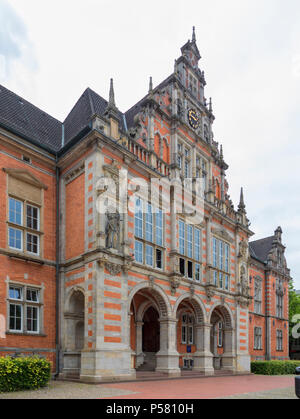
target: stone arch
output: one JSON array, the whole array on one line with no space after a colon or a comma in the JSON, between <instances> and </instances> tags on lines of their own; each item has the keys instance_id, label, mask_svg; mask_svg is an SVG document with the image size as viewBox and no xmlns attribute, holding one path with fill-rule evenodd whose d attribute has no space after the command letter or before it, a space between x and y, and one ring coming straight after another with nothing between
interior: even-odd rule
<instances>
[{"instance_id":1,"label":"stone arch","mask_svg":"<svg viewBox=\"0 0 300 419\"><path fill-rule=\"evenodd\" d=\"M152 306L159 312L159 308L156 303L155 300L148 297L146 298L149 298L149 301L145 301L145 302L141 304L136 314L136 321L141 322L143 321L144 316L148 309Z\"/></svg>"},{"instance_id":2,"label":"stone arch","mask_svg":"<svg viewBox=\"0 0 300 419\"><path fill-rule=\"evenodd\" d=\"M215 303L211 308L208 318L208 322L211 323L211 319L213 314L216 309L221 313L224 319L225 328L234 329L234 320L232 312L230 308L227 304L222 305L219 303Z\"/></svg>"},{"instance_id":3,"label":"stone arch","mask_svg":"<svg viewBox=\"0 0 300 419\"><path fill-rule=\"evenodd\" d=\"M173 310L173 314L175 318L177 316L177 312L180 305L184 300L188 300L194 310L195 315L195 319L197 323L201 324L206 322L206 312L204 304L201 299L196 296L195 295L192 299L190 294L186 293L179 297L175 304Z\"/></svg>"},{"instance_id":4,"label":"stone arch","mask_svg":"<svg viewBox=\"0 0 300 419\"><path fill-rule=\"evenodd\" d=\"M66 312L70 312L72 308L71 303L72 303L72 299L75 293L80 293L82 294L84 299L84 304L85 302L85 292L84 288L79 286L74 286L76 287L72 287L68 292L65 301L65 310Z\"/></svg>"},{"instance_id":5,"label":"stone arch","mask_svg":"<svg viewBox=\"0 0 300 419\"><path fill-rule=\"evenodd\" d=\"M155 301L159 310L158 310L161 318L167 318L171 316L172 310L170 302L166 294L163 289L159 286L155 284L151 285L146 282L137 285L132 289L128 297L128 313L130 310L130 306L134 296L141 290L147 290Z\"/></svg>"}]
</instances>

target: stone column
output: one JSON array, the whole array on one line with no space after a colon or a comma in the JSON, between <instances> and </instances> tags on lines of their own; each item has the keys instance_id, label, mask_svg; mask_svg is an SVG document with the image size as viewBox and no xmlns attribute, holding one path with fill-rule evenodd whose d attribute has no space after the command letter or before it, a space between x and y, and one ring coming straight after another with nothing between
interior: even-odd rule
<instances>
[{"instance_id":1,"label":"stone column","mask_svg":"<svg viewBox=\"0 0 300 419\"><path fill-rule=\"evenodd\" d=\"M142 365L143 365L145 356L143 352L142 343L142 337L143 327L144 323L139 321L137 322L136 323L136 368L137 368Z\"/></svg>"},{"instance_id":2,"label":"stone column","mask_svg":"<svg viewBox=\"0 0 300 419\"><path fill-rule=\"evenodd\" d=\"M196 351L194 354L194 370L202 372L206 375L214 375L213 360L213 355L210 349L210 341L211 325L206 323L201 324L195 324L196 334Z\"/></svg>"},{"instance_id":3,"label":"stone column","mask_svg":"<svg viewBox=\"0 0 300 419\"><path fill-rule=\"evenodd\" d=\"M156 371L166 373L171 376L181 376L181 371L179 367L179 354L176 349L176 343L177 321L176 319L160 319L160 351L156 355L157 364Z\"/></svg>"},{"instance_id":4,"label":"stone column","mask_svg":"<svg viewBox=\"0 0 300 419\"><path fill-rule=\"evenodd\" d=\"M224 370L235 371L236 369L236 359L234 351L234 329L230 328L226 328L224 331L224 353L222 356L222 364L221 368Z\"/></svg>"}]
</instances>

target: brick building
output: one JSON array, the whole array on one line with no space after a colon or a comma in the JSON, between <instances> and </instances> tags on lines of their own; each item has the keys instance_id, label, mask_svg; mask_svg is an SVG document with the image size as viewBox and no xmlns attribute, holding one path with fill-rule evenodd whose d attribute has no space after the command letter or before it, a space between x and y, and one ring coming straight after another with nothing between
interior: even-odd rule
<instances>
[{"instance_id":1,"label":"brick building","mask_svg":"<svg viewBox=\"0 0 300 419\"><path fill-rule=\"evenodd\" d=\"M221 146L215 141L212 128L214 118L211 99L207 102L204 92L206 80L198 65L201 56L194 36L181 49L181 56L175 61L174 72L154 89L151 78L148 94L124 114L116 107L113 82L111 83L108 102L90 89L85 90L63 124L3 87L0 87L0 195L0 355L36 353L49 357L53 362L53 370L65 377L79 375L82 380L94 382L136 377L136 370L149 369L175 376L185 367L211 376L216 370L249 372L251 358L288 358L288 312L287 289L289 277L279 228L271 239L249 243L251 236L242 192L237 210L230 199L226 173L228 169Z\"/></svg>"}]
</instances>

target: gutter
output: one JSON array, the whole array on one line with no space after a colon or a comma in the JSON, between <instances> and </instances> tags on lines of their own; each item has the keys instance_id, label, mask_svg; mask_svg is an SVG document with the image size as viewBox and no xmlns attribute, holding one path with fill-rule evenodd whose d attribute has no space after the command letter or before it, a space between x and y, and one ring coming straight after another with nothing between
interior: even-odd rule
<instances>
[{"instance_id":1,"label":"gutter","mask_svg":"<svg viewBox=\"0 0 300 419\"><path fill-rule=\"evenodd\" d=\"M56 368L55 377L57 377L60 371L60 350L59 327L59 305L60 307L59 301L60 291L59 293L60 288L59 273L59 243L60 221L60 216L59 212L60 208L59 203L59 194L60 190L59 186L60 174L60 170L58 166L56 166ZM57 157L56 162L57 164Z\"/></svg>"}]
</instances>

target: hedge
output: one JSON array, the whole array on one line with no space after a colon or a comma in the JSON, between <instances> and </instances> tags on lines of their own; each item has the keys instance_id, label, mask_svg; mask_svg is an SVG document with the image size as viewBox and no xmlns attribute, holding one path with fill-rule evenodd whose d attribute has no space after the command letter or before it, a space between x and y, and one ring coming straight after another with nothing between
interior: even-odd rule
<instances>
[{"instance_id":1,"label":"hedge","mask_svg":"<svg viewBox=\"0 0 300 419\"><path fill-rule=\"evenodd\" d=\"M51 364L48 360L35 357L23 357L19 358L3 357L0 360L0 392L11 392L16 391L37 389L46 386L51 377Z\"/></svg>"},{"instance_id":2,"label":"hedge","mask_svg":"<svg viewBox=\"0 0 300 419\"><path fill-rule=\"evenodd\" d=\"M252 361L251 364L251 372L257 375L295 375L296 367L300 367L300 361Z\"/></svg>"}]
</instances>

